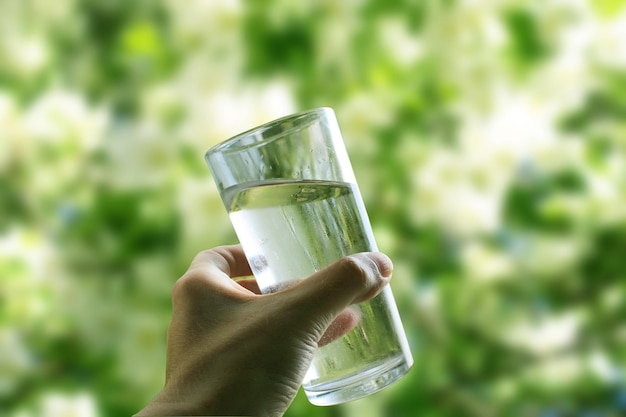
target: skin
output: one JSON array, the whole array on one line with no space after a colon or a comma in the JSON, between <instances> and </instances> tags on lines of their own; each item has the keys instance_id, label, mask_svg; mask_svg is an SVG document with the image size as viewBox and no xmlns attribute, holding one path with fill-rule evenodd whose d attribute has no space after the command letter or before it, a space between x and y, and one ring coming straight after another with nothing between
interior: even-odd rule
<instances>
[{"instance_id":1,"label":"skin","mask_svg":"<svg viewBox=\"0 0 626 417\"><path fill-rule=\"evenodd\" d=\"M393 267L388 257L380 253L363 253L345 257L311 276L280 292L262 295L253 279L233 279L252 275L240 245L218 247L198 254L185 274L175 283L172 293L173 310L167 340L166 380L163 390L136 416L193 415L248 415L281 416L292 402L317 348L339 337L356 325L359 316L348 306L371 299L381 291L390 279Z\"/></svg>"}]
</instances>

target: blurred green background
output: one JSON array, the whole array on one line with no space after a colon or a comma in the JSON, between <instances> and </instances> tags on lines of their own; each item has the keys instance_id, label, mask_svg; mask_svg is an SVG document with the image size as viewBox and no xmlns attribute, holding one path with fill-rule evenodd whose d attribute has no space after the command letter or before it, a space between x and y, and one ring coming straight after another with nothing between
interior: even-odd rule
<instances>
[{"instance_id":1,"label":"blurred green background","mask_svg":"<svg viewBox=\"0 0 626 417\"><path fill-rule=\"evenodd\" d=\"M416 360L413 370L400 382L372 397L336 407L313 407L300 392L287 417L486 416L596 417L626 415L626 4L621 0L398 0L294 1L176 0L0 0L0 416L100 417L129 415L139 410L163 384L165 333L170 313L170 289L198 250L237 241L202 156L210 146L270 119L318 106L335 108L379 245L395 261L393 287Z\"/></svg>"}]
</instances>

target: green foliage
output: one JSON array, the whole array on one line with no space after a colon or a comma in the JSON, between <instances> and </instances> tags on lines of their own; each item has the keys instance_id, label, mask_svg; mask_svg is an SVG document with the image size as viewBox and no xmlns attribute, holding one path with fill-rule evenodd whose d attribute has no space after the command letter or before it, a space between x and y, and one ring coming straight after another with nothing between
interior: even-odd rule
<instances>
[{"instance_id":1,"label":"green foliage","mask_svg":"<svg viewBox=\"0 0 626 417\"><path fill-rule=\"evenodd\" d=\"M533 65L550 55L549 47L544 39L542 39L537 19L530 11L516 8L508 11L504 14L503 19L507 27L510 39L511 54L518 65Z\"/></svg>"},{"instance_id":2,"label":"green foliage","mask_svg":"<svg viewBox=\"0 0 626 417\"><path fill-rule=\"evenodd\" d=\"M593 0L590 2L593 7L594 11L599 15L604 18L611 18L619 14L623 10L624 6L623 2L616 0Z\"/></svg>"}]
</instances>

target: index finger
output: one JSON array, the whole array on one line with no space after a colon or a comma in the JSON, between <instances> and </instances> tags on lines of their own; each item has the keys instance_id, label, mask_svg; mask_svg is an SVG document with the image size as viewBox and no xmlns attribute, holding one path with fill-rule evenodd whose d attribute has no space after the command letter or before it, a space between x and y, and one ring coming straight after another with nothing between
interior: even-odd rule
<instances>
[{"instance_id":1,"label":"index finger","mask_svg":"<svg viewBox=\"0 0 626 417\"><path fill-rule=\"evenodd\" d=\"M226 246L221 246L198 253L191 263L189 270L198 269L209 269L217 267L220 271L232 278L248 276L252 275L251 269L241 245L230 245Z\"/></svg>"}]
</instances>

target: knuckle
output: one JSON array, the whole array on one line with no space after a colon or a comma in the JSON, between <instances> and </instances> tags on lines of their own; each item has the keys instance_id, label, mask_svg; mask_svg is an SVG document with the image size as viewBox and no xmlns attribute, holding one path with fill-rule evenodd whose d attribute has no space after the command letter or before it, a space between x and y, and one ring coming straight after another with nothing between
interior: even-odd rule
<instances>
[{"instance_id":1,"label":"knuckle","mask_svg":"<svg viewBox=\"0 0 626 417\"><path fill-rule=\"evenodd\" d=\"M174 283L172 290L172 299L175 301L186 300L204 291L206 287L206 282L203 276L197 272L193 271L188 271Z\"/></svg>"},{"instance_id":2,"label":"knuckle","mask_svg":"<svg viewBox=\"0 0 626 417\"><path fill-rule=\"evenodd\" d=\"M360 257L356 255L353 255L342 258L340 264L346 279L355 286L362 288L370 286L372 279L373 281L372 271Z\"/></svg>"}]
</instances>

